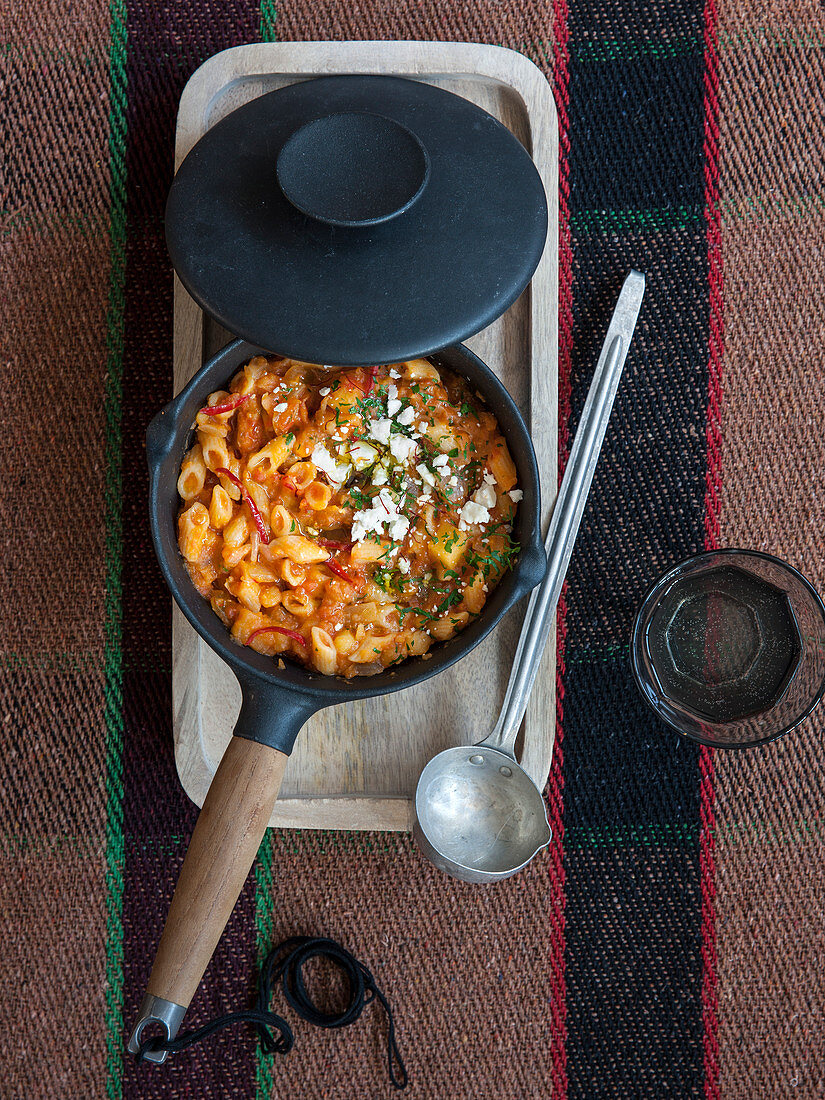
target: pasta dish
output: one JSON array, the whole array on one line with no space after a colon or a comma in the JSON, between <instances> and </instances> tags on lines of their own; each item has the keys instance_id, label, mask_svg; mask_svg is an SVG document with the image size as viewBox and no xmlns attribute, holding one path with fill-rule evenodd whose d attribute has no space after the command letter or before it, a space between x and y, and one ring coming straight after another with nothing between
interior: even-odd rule
<instances>
[{"instance_id":1,"label":"pasta dish","mask_svg":"<svg viewBox=\"0 0 825 1100\"><path fill-rule=\"evenodd\" d=\"M196 441L183 459L179 479L178 543L190 577L238 643L277 659L285 655L323 674L350 677L377 673L411 656L426 657L433 643L448 639L479 615L489 595L520 550L510 535L520 494L515 466L494 416L464 379L424 359L347 371L275 357L254 357L224 389L211 394L195 421Z\"/></svg>"}]
</instances>

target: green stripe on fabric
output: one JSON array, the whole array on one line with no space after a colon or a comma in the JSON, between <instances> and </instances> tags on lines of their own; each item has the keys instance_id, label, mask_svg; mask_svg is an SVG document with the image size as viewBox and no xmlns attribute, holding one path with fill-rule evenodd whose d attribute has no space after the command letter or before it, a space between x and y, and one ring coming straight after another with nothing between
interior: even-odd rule
<instances>
[{"instance_id":1,"label":"green stripe on fabric","mask_svg":"<svg viewBox=\"0 0 825 1100\"><path fill-rule=\"evenodd\" d=\"M691 847L698 841L699 825L693 822L670 824L632 825L612 827L566 827L564 840L566 847L580 849L634 847Z\"/></svg>"},{"instance_id":2,"label":"green stripe on fabric","mask_svg":"<svg viewBox=\"0 0 825 1100\"><path fill-rule=\"evenodd\" d=\"M267 830L258 851L255 872L256 891L255 898L256 954L259 971L268 952L273 945L273 846L271 830ZM255 1075L257 1100L269 1100L273 1087L272 1058L264 1054L258 1044L256 1048L256 1058Z\"/></svg>"},{"instance_id":3,"label":"green stripe on fabric","mask_svg":"<svg viewBox=\"0 0 825 1100\"><path fill-rule=\"evenodd\" d=\"M564 845L578 849L637 847L680 847L693 848L698 843L700 827L699 822L679 822L671 824L665 823L608 827L566 827ZM810 842L821 843L825 833L825 819L797 819L784 825L768 820L717 822L714 832L716 842L730 847L745 846L757 848L795 846Z\"/></svg>"},{"instance_id":4,"label":"green stripe on fabric","mask_svg":"<svg viewBox=\"0 0 825 1100\"><path fill-rule=\"evenodd\" d=\"M578 235L640 232L661 232L677 228L693 227L703 222L706 212L703 205L640 209L583 210L571 214L570 226ZM770 220L822 215L825 210L825 194L805 192L797 194L750 194L722 201L718 206L724 228L743 221L755 221L759 224L768 224ZM110 224L83 212L34 212L0 208L0 238L8 238L19 232L46 234L68 229L88 238L96 238L110 232ZM158 217L144 216L131 224L132 234L143 236L163 234L163 219Z\"/></svg>"},{"instance_id":5,"label":"green stripe on fabric","mask_svg":"<svg viewBox=\"0 0 825 1100\"><path fill-rule=\"evenodd\" d=\"M110 87L109 142L111 235L110 240L110 276L107 316L107 367L104 397L105 444L105 505L106 519L104 633L104 708L106 736L106 979L105 1008L106 1040L106 1094L109 1100L118 1100L122 1094L123 1060L123 940L122 913L124 876L123 795L122 601L122 460L121 431L125 301L126 243L127 224L126 191L127 22L125 0L110 0Z\"/></svg>"},{"instance_id":6,"label":"green stripe on fabric","mask_svg":"<svg viewBox=\"0 0 825 1100\"><path fill-rule=\"evenodd\" d=\"M581 42L570 42L571 59L578 64L598 64L634 60L639 58L668 59L702 53L705 47L702 31L696 33L657 38L648 36L631 39L591 39ZM804 31L784 31L762 26L733 34L720 31L718 38L718 52L723 53L754 49L766 52L810 51L821 50L823 45L822 36Z\"/></svg>"},{"instance_id":7,"label":"green stripe on fabric","mask_svg":"<svg viewBox=\"0 0 825 1100\"><path fill-rule=\"evenodd\" d=\"M570 218L571 230L579 236L591 234L615 234L637 232L660 232L694 227L704 222L706 211L703 205L662 208L598 210L584 210L573 213ZM825 196L807 193L798 195L750 195L720 203L719 208L723 229L748 221L765 224L773 219L821 216L825 208Z\"/></svg>"},{"instance_id":8,"label":"green stripe on fabric","mask_svg":"<svg viewBox=\"0 0 825 1100\"><path fill-rule=\"evenodd\" d=\"M779 51L800 50L821 50L825 42L825 37L820 34L812 33L804 29L790 30L778 30L772 27L758 26L744 29L736 33L720 30L718 34L718 48L720 52L755 47L765 50Z\"/></svg>"},{"instance_id":9,"label":"green stripe on fabric","mask_svg":"<svg viewBox=\"0 0 825 1100\"><path fill-rule=\"evenodd\" d=\"M277 7L275 0L261 0L260 5L260 34L262 42L273 42L277 41L276 33Z\"/></svg>"},{"instance_id":10,"label":"green stripe on fabric","mask_svg":"<svg viewBox=\"0 0 825 1100\"><path fill-rule=\"evenodd\" d=\"M629 659L629 644L625 642L593 646L565 652L565 662L567 666L585 664L595 662L623 661Z\"/></svg>"},{"instance_id":11,"label":"green stripe on fabric","mask_svg":"<svg viewBox=\"0 0 825 1100\"><path fill-rule=\"evenodd\" d=\"M700 34L689 34L666 39L643 38L635 40L615 40L590 41L582 43L570 43L571 60L577 63L602 63L634 59L642 56L666 59L693 54L701 53L704 48L703 40Z\"/></svg>"},{"instance_id":12,"label":"green stripe on fabric","mask_svg":"<svg viewBox=\"0 0 825 1100\"><path fill-rule=\"evenodd\" d=\"M703 205L698 204L694 207L683 206L654 209L584 210L570 214L570 229L578 235L589 234L624 233L632 231L640 232L659 232L675 228L683 228L696 225L704 215Z\"/></svg>"}]
</instances>

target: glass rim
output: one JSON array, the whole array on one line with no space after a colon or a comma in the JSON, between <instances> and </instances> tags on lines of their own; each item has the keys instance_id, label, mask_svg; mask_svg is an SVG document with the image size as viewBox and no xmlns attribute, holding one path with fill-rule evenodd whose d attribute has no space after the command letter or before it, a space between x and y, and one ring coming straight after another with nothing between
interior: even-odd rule
<instances>
[{"instance_id":1,"label":"glass rim","mask_svg":"<svg viewBox=\"0 0 825 1100\"><path fill-rule=\"evenodd\" d=\"M662 714L651 699L646 686L648 682L639 669L636 655L640 645L639 638L641 623L658 599L662 589L669 585L676 575L706 559L736 555L761 559L779 566L801 582L811 595L825 625L825 602L809 580L797 568L778 556L764 551L733 547L726 547L718 550L704 550L682 559L667 569L646 591L635 616L630 641L630 660L632 672L641 696L658 718L677 734L703 746L718 749L750 749L766 745L785 736L796 728L813 712L825 694L825 675L822 680L817 691L803 712L792 722L774 733L755 739L724 743L679 728Z\"/></svg>"}]
</instances>

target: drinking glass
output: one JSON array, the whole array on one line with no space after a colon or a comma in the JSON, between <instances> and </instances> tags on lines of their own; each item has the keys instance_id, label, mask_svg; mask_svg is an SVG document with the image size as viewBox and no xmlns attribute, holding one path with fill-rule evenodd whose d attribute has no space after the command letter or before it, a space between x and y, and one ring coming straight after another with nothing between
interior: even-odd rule
<instances>
[{"instance_id":1,"label":"drinking glass","mask_svg":"<svg viewBox=\"0 0 825 1100\"><path fill-rule=\"evenodd\" d=\"M825 604L801 572L772 555L756 551L726 549L698 554L673 566L648 591L637 614L631 638L631 660L634 677L646 701L670 727L702 744L724 748L745 748L767 743L789 732L814 710L825 689Z\"/></svg>"}]
</instances>

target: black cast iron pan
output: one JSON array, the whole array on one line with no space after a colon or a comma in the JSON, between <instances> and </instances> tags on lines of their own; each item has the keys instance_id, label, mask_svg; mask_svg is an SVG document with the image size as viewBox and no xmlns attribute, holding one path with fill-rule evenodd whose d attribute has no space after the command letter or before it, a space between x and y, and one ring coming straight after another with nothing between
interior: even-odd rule
<instances>
[{"instance_id":1,"label":"black cast iron pan","mask_svg":"<svg viewBox=\"0 0 825 1100\"><path fill-rule=\"evenodd\" d=\"M513 569L501 579L477 620L457 636L432 648L430 659L412 658L393 670L357 680L323 676L287 661L281 670L273 660L235 642L208 603L193 587L178 549L176 524L179 502L176 485L182 458L189 445L196 415L211 392L224 386L237 370L261 349L239 339L219 352L153 420L147 431L147 456L150 472L150 521L156 553L165 578L180 609L201 637L229 664L241 684L243 700L234 735L211 784L186 856L130 1047L136 1050L143 1027L154 1020L173 1037L193 996L253 862L278 793L289 753L303 724L315 711L332 704L389 693L420 683L454 664L486 637L504 614L542 579L547 565L540 532L540 488L535 456L527 428L513 400L489 368L463 345L454 345L432 356L434 362L468 379L497 418L517 468L523 498L517 512L513 538L523 547Z\"/></svg>"}]
</instances>

